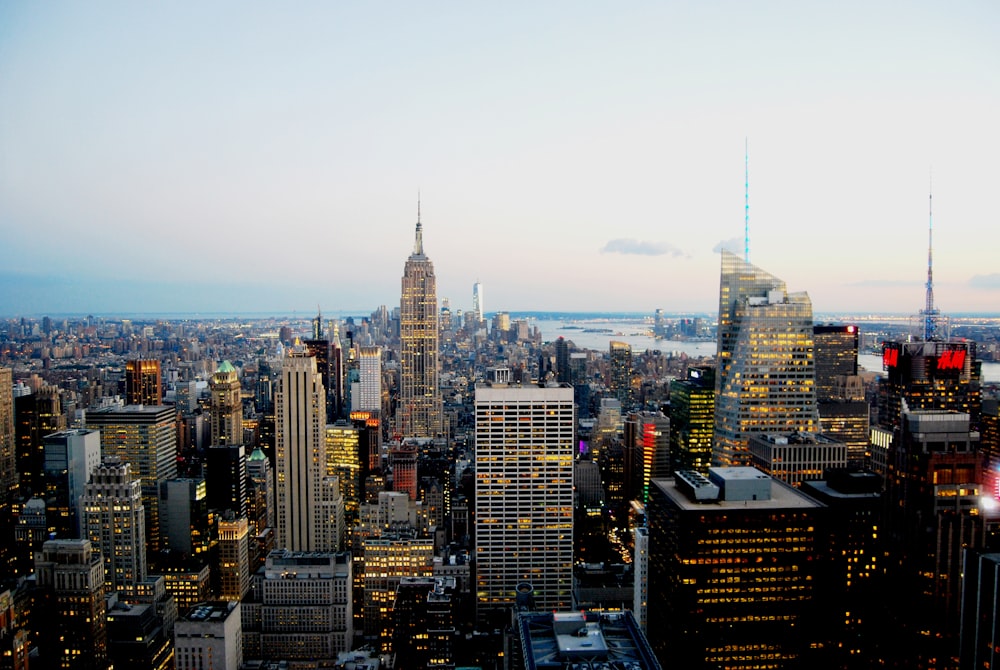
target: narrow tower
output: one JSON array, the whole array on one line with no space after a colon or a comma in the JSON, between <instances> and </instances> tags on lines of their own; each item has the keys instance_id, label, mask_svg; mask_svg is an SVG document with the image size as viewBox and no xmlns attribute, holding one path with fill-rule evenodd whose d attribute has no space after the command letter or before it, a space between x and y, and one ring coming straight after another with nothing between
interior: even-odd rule
<instances>
[{"instance_id":1,"label":"narrow tower","mask_svg":"<svg viewBox=\"0 0 1000 670\"><path fill-rule=\"evenodd\" d=\"M928 341L936 338L937 334L937 324L939 313L934 306L933 283L932 229L932 192L929 192L928 229L928 263L926 289L926 301L925 308L922 312L923 320L923 340Z\"/></svg>"}]
</instances>

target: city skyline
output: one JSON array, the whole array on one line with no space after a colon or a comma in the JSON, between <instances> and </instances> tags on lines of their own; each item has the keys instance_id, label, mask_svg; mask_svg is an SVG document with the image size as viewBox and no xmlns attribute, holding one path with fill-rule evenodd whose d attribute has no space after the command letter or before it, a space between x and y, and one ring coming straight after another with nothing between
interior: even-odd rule
<instances>
[{"instance_id":1,"label":"city skyline","mask_svg":"<svg viewBox=\"0 0 1000 670\"><path fill-rule=\"evenodd\" d=\"M142 7L113 2L98 7L5 5L0 12L0 222L6 254L0 277L0 316L117 312L307 312L317 304L362 313L398 300L398 262L407 255L420 191L426 248L438 272L438 299L470 311L474 283L483 282L490 311L713 312L722 246L742 254L744 243L744 142L749 144L749 258L809 294L816 312L915 312L923 306L927 254L928 194L933 189L935 297L942 313L991 312L1000 301L1000 276L989 253L999 240L989 188L1000 179L1000 129L993 120L1000 115L1000 9L984 2L955 7L849 3L827 8L784 4L637 3L625 8L588 4L385 7L307 4L288 10L255 3Z\"/></svg>"}]
</instances>

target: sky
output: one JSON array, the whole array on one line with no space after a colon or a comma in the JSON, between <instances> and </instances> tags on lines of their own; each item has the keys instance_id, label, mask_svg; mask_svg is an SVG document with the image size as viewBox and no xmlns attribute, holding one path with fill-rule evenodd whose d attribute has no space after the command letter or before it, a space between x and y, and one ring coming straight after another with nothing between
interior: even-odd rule
<instances>
[{"instance_id":1,"label":"sky","mask_svg":"<svg viewBox=\"0 0 1000 670\"><path fill-rule=\"evenodd\" d=\"M419 196L425 252L435 265L439 299L448 298L453 311L472 309L472 284L482 281L485 311L717 311L721 246L744 253L746 168L748 164L750 261L811 296L814 312L915 312L924 305L932 192L935 298L942 313L1000 312L1000 4L993 2L668 2L295 2L98 2L0 3L0 316L128 312L366 312L398 305L403 266L413 246Z\"/></svg>"}]
</instances>

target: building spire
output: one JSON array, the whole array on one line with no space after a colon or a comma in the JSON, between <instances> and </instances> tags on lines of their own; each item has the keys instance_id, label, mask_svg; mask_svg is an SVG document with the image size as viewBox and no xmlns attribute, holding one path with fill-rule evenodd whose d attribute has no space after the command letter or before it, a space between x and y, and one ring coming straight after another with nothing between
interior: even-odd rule
<instances>
[{"instance_id":1,"label":"building spire","mask_svg":"<svg viewBox=\"0 0 1000 670\"><path fill-rule=\"evenodd\" d=\"M421 206L419 189L418 191L417 214L416 232L414 250L414 255L423 255L422 230L420 206Z\"/></svg>"},{"instance_id":2,"label":"building spire","mask_svg":"<svg viewBox=\"0 0 1000 670\"><path fill-rule=\"evenodd\" d=\"M930 341L936 334L936 324L938 312L934 306L933 283L933 271L932 238L933 229L932 224L932 176L929 181L928 216L928 264L926 290L926 301L925 308L923 312L924 318L924 341Z\"/></svg>"},{"instance_id":3,"label":"building spire","mask_svg":"<svg viewBox=\"0 0 1000 670\"><path fill-rule=\"evenodd\" d=\"M749 195L748 185L749 181L748 172L748 141L745 136L745 235L744 237L745 253L744 257L745 261L749 263Z\"/></svg>"}]
</instances>

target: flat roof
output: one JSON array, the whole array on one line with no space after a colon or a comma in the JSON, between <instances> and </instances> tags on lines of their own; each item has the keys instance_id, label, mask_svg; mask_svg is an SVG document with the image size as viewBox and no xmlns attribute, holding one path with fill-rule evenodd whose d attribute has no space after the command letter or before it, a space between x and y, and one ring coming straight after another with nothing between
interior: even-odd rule
<instances>
[{"instance_id":1,"label":"flat roof","mask_svg":"<svg viewBox=\"0 0 1000 670\"><path fill-rule=\"evenodd\" d=\"M676 485L674 479L655 479L651 482L658 487L683 510L695 510L703 512L740 508L749 508L765 510L772 509L804 509L825 507L823 504L780 481L771 478L771 498L767 500L738 500L732 501L720 500L716 502L696 502L689 499ZM730 470L747 470L753 473L753 479L759 478L760 470L749 468L726 468ZM733 475L729 478L750 478L750 473L726 473Z\"/></svg>"}]
</instances>

